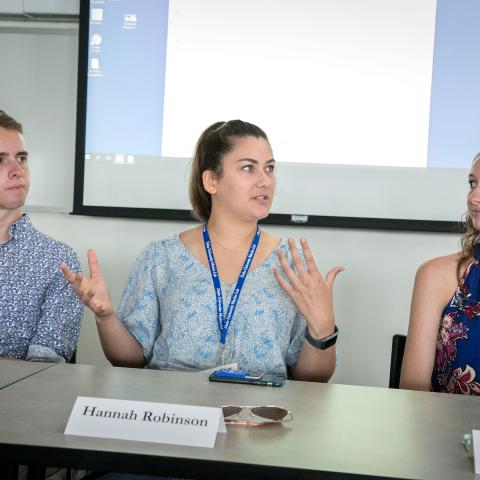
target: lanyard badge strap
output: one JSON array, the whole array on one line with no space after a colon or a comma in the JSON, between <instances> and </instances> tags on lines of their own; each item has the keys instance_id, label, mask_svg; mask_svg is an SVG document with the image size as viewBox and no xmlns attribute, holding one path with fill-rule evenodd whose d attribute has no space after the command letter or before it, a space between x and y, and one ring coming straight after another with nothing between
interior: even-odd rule
<instances>
[{"instance_id":1,"label":"lanyard badge strap","mask_svg":"<svg viewBox=\"0 0 480 480\"><path fill-rule=\"evenodd\" d=\"M229 327L234 314L235 310L244 282L257 249L260 238L260 229L257 225L257 230L253 239L251 245L230 300L229 306L225 314L224 309L222 291L212 247L206 224L203 224L203 237L208 261L216 296L217 318L217 322L220 330L221 344L224 345Z\"/></svg>"}]
</instances>

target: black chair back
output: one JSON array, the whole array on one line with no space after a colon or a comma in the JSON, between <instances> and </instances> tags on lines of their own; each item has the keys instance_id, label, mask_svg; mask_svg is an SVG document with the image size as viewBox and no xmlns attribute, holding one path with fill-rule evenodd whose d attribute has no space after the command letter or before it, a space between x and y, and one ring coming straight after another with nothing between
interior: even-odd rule
<instances>
[{"instance_id":1,"label":"black chair back","mask_svg":"<svg viewBox=\"0 0 480 480\"><path fill-rule=\"evenodd\" d=\"M392 337L392 343L391 358L390 367L389 388L399 389L400 380L401 370L405 347L406 339L406 335L397 334Z\"/></svg>"},{"instance_id":2,"label":"black chair back","mask_svg":"<svg viewBox=\"0 0 480 480\"><path fill-rule=\"evenodd\" d=\"M72 364L76 364L76 360L77 350L76 348L73 353L71 358L66 362Z\"/></svg>"}]
</instances>

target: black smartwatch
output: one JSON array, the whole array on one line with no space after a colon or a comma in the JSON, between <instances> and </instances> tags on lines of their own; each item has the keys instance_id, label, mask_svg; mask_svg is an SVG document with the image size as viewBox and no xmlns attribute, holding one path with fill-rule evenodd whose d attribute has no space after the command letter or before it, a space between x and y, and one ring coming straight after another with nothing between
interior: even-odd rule
<instances>
[{"instance_id":1,"label":"black smartwatch","mask_svg":"<svg viewBox=\"0 0 480 480\"><path fill-rule=\"evenodd\" d=\"M324 350L332 346L336 343L338 335L338 329L336 325L333 334L331 334L321 339L316 339L312 337L308 330L308 327L306 328L305 337L308 342L314 347L319 349Z\"/></svg>"}]
</instances>

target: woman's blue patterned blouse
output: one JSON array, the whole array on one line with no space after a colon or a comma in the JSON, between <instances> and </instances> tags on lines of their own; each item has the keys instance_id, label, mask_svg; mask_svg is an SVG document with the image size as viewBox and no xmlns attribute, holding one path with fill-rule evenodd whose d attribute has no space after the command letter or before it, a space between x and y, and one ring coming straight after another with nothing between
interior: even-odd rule
<instances>
[{"instance_id":1,"label":"woman's blue patterned blouse","mask_svg":"<svg viewBox=\"0 0 480 480\"><path fill-rule=\"evenodd\" d=\"M286 365L295 364L304 341L306 322L290 299L277 283L272 271L274 267L282 271L275 251L248 274L226 339L225 348L221 349L219 329L216 316L215 293L209 269L193 256L176 235L167 239L150 243L138 257L133 267L119 306L118 317L143 347L148 368L187 370L205 369L236 362L240 368L256 372L270 371L286 375ZM221 282L224 305L228 305L235 285ZM278 247L286 253L289 264L293 264L286 240Z\"/></svg>"}]
</instances>

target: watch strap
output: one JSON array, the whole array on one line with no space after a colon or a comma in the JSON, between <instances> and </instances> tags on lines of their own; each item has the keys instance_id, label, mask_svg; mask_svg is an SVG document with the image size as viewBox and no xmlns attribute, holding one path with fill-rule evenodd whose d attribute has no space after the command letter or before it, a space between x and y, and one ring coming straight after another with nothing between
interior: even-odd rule
<instances>
[{"instance_id":1,"label":"watch strap","mask_svg":"<svg viewBox=\"0 0 480 480\"><path fill-rule=\"evenodd\" d=\"M305 337L308 342L314 347L319 349L324 350L332 346L336 343L338 335L338 329L336 325L333 334L331 334L321 339L314 339L309 332L308 327L306 328Z\"/></svg>"}]
</instances>

